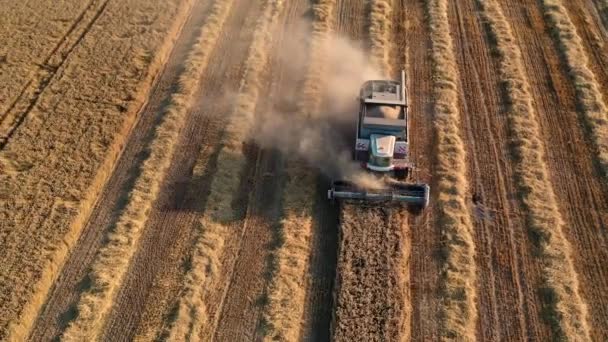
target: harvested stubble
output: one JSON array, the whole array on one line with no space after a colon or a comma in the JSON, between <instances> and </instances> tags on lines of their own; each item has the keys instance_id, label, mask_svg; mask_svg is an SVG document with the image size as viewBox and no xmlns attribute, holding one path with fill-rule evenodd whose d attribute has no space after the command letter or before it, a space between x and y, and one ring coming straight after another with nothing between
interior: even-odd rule
<instances>
[{"instance_id":1,"label":"harvested stubble","mask_svg":"<svg viewBox=\"0 0 608 342\"><path fill-rule=\"evenodd\" d=\"M77 240L96 199L110 173L155 76L168 56L172 42L188 12L187 2L176 2L129 0L109 3L96 23L79 42L37 99L36 104L0 153L0 245L0 256L3 266L0 270L0 340L24 340L70 250ZM144 20L153 16L155 20Z\"/></svg>"},{"instance_id":2,"label":"harvested stubble","mask_svg":"<svg viewBox=\"0 0 608 342\"><path fill-rule=\"evenodd\" d=\"M335 323L333 330L333 341L353 341L357 340L374 341L391 341L408 340L409 320L405 319L406 297L409 292L407 281L409 269L407 266L410 247L408 237L404 236L408 231L403 225L406 220L404 211L378 207L368 208L346 204L341 208L340 227L340 247L338 257L338 267L336 285Z\"/></svg>"},{"instance_id":3,"label":"harvested stubble","mask_svg":"<svg viewBox=\"0 0 608 342\"><path fill-rule=\"evenodd\" d=\"M470 213L466 203L466 195L468 184L466 177L466 154L460 134L460 115L458 107L458 73L455 63L454 49L450 35L447 10L448 0L426 0L427 18L431 34L434 86L435 128L436 132L435 151L435 174L436 182L434 203L436 207L437 223L442 229L442 241L444 252L444 267L442 277L443 299L441 311L442 338L462 340L475 340L475 327L477 318L476 299L476 277L475 250Z\"/></svg>"},{"instance_id":4,"label":"harvested stubble","mask_svg":"<svg viewBox=\"0 0 608 342\"><path fill-rule=\"evenodd\" d=\"M149 211L158 194L161 182L170 164L179 134L185 122L188 111L200 82L200 76L207 67L210 56L221 32L223 24L228 15L231 6L222 0L214 4L186 61L178 82L179 88L172 94L161 123L156 129L155 136L148 149L149 155L142 165L139 174L129 195L129 199L115 225L114 231L109 234L107 245L102 247L93 263L92 271L89 275L92 281L91 289L82 295L78 304L78 315L69 325L63 335L65 341L97 340L102 332L107 316L117 292L128 269L129 264L138 246L138 242L146 223Z\"/></svg>"},{"instance_id":5,"label":"harvested stubble","mask_svg":"<svg viewBox=\"0 0 608 342\"><path fill-rule=\"evenodd\" d=\"M568 68L569 74L576 89L577 100L582 110L586 126L590 131L596 149L598 161L606 178L608 179L608 108L605 103L600 90L600 86L593 73L588 66L589 62L581 39L565 8L559 0L542 0L545 15L553 32L562 56Z\"/></svg>"},{"instance_id":6,"label":"harvested stubble","mask_svg":"<svg viewBox=\"0 0 608 342\"><path fill-rule=\"evenodd\" d=\"M548 303L551 311L551 322L556 339L565 339L577 341L590 340L589 330L587 322L587 309L579 293L579 285L571 254L571 247L563 232L564 224L547 171L547 166L544 160L544 146L540 139L541 135L534 108L529 84L523 68L521 52L498 3L494 0L478 0L498 53L501 78L505 87L508 104L507 114L509 119L510 132L514 147L513 158L515 162L516 177L524 208L528 211L527 220L528 227L538 239L537 243L541 253L545 290L551 291L552 300Z\"/></svg>"},{"instance_id":7,"label":"harvested stubble","mask_svg":"<svg viewBox=\"0 0 608 342\"><path fill-rule=\"evenodd\" d=\"M226 239L235 232L230 230L230 225L236 218L236 212L232 207L240 182L241 171L246 166L246 156L243 150L243 143L248 135L252 125L264 69L268 61L268 54L272 40L272 34L283 5L284 0L267 0L262 16L258 20L246 62L246 70L240 87L235 109L231 116L221 141L221 147L217 158L217 171L211 183L205 214L197 224L195 235L196 242L191 257L191 267L186 275L175 319L169 329L169 340L201 339L201 330L205 324L209 324L203 295L216 281L222 265L220 259Z\"/></svg>"},{"instance_id":8,"label":"harvested stubble","mask_svg":"<svg viewBox=\"0 0 608 342\"><path fill-rule=\"evenodd\" d=\"M302 330L301 319L304 312L308 279L309 260L311 252L312 221L316 176L298 160L288 160L286 171L289 177L284 193L283 216L280 228L282 240L274 255L277 267L270 282L268 292L268 302L263 313L266 326L265 339L269 341L280 340L290 341L300 339ZM321 100L319 96L324 72L323 53L327 39L332 27L336 0L322 0L313 6L314 19L312 29L309 63L302 97L298 105L300 115L315 115L320 109Z\"/></svg>"}]
</instances>

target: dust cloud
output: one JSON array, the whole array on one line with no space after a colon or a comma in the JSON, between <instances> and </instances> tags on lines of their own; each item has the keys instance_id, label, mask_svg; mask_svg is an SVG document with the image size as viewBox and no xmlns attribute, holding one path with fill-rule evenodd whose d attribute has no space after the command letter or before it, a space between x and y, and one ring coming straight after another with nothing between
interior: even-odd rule
<instances>
[{"instance_id":1,"label":"dust cloud","mask_svg":"<svg viewBox=\"0 0 608 342\"><path fill-rule=\"evenodd\" d=\"M367 80L385 78L382 74L374 68L365 55L361 47L343 37L333 36L328 37L324 44L315 47L320 49L317 56L321 56L318 62L311 60L305 36L302 32L292 32L291 46L279 52L282 63L288 66L284 76L293 81L287 89L280 89L278 94L273 94L269 111L259 115L251 137L260 147L277 149L289 156L299 156L331 178L347 180L366 188L382 187L382 182L374 176L364 171L358 162L353 161L352 156L356 135L356 127L359 103L357 99L360 87ZM317 75L323 83L310 83L311 75ZM308 74L309 80L305 80Z\"/></svg>"}]
</instances>

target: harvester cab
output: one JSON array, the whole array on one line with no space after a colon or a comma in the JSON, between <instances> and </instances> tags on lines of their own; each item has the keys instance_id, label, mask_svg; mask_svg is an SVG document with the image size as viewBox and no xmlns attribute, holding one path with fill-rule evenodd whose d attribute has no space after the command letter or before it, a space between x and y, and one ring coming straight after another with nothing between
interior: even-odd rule
<instances>
[{"instance_id":1,"label":"harvester cab","mask_svg":"<svg viewBox=\"0 0 608 342\"><path fill-rule=\"evenodd\" d=\"M400 82L389 80L373 80L365 82L361 88L359 96L359 110L356 139L353 156L367 172L374 174L381 180L384 186L380 188L366 189L346 181L334 181L328 192L328 199L346 199L370 202L385 201L404 202L415 206L424 208L428 205L429 197L429 186L425 184L406 183L413 166L410 162L409 155L409 123L407 97L407 93L405 85L405 72L402 70Z\"/></svg>"}]
</instances>

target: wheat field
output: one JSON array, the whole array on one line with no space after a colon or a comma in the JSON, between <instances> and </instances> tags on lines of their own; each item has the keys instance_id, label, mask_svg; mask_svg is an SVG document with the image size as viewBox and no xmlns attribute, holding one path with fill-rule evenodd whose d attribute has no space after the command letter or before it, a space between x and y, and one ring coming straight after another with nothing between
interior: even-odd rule
<instances>
[{"instance_id":1,"label":"wheat field","mask_svg":"<svg viewBox=\"0 0 608 342\"><path fill-rule=\"evenodd\" d=\"M606 0L457 0L392 1L386 0L161 0L0 1L0 340L5 341L152 341L316 341L337 340L432 341L608 340L608 235L608 135L608 52L608 15ZM364 191L394 185L352 157L361 105L359 89L366 80L398 79L403 69L407 84L409 181L431 186L429 206L421 211L399 203L327 199L327 191L334 180L352 180Z\"/></svg>"}]
</instances>

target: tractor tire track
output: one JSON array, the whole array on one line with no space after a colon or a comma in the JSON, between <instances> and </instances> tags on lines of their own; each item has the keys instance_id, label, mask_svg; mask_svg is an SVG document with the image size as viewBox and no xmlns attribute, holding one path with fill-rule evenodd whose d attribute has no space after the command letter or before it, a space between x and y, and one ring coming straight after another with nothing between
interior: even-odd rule
<instances>
[{"instance_id":1,"label":"tractor tire track","mask_svg":"<svg viewBox=\"0 0 608 342\"><path fill-rule=\"evenodd\" d=\"M107 5L110 0L92 0L86 8L81 14L40 66L36 76L29 80L18 96L2 116L0 120L0 150L2 150L15 131L25 120L29 112L38 104L38 100L41 94L45 92L47 87L57 75L61 75L61 71L65 63L69 58L72 52L83 39L103 13ZM90 15L90 20L86 21Z\"/></svg>"},{"instance_id":2,"label":"tractor tire track","mask_svg":"<svg viewBox=\"0 0 608 342\"><path fill-rule=\"evenodd\" d=\"M159 198L158 203L151 214L149 232L142 239L138 253L134 259L131 276L126 279L110 317L106 337L126 336L136 341L148 341L166 338L162 333L169 329L171 315L176 307L189 260L189 253L193 248L194 228L198 215L204 208L208 196L211 178L216 166L214 159L217 155L216 142L219 140L226 120L217 116L201 96L192 113L191 123L184 135L173 164L176 165L170 173L164 186L167 196ZM222 89L211 85L217 81L212 73L207 73L201 88L207 95L221 97ZM243 71L243 70L227 72L231 79ZM133 307L142 308L134 312L130 311ZM125 324L122 320L127 320L131 324ZM158 241L165 242L159 246ZM193 152L198 147L198 153Z\"/></svg>"},{"instance_id":3,"label":"tractor tire track","mask_svg":"<svg viewBox=\"0 0 608 342\"><path fill-rule=\"evenodd\" d=\"M307 276L304 283L305 290L305 302L301 324L300 339L306 341L330 341L334 296L333 287L336 268L337 222L335 209L328 207L324 194L327 188L314 169L307 168L304 162L295 158L289 158L287 162L288 176L302 178L298 183L292 179L288 187L297 191L302 187L302 195L306 196L305 192L316 192L311 201L298 213L298 208L286 208L297 212L292 215L287 211L287 219L293 219L290 225L303 224L305 229L310 229L310 241L308 241L309 254ZM345 12L357 7L363 2L353 1L349 6L340 0L319 0L313 2L312 8L313 16L308 68L299 100L297 116L316 116L321 109L325 99L321 96L323 89L320 85L324 82L325 58L323 51L328 39L341 27L357 28L357 25L347 26L351 21L347 18L354 19L350 15L342 16ZM298 196L293 195L284 202L298 201Z\"/></svg>"},{"instance_id":4,"label":"tractor tire track","mask_svg":"<svg viewBox=\"0 0 608 342\"><path fill-rule=\"evenodd\" d=\"M334 282L336 277L338 236L338 207L327 205L326 192L330 185L327 180L322 179L316 174L310 175L314 170L307 169L305 164L292 161L288 162L288 168L298 169L291 172L290 175L298 176L299 173L309 173L305 175L301 175L300 187L309 189L301 191L311 191L315 192L313 204L309 209L311 213L308 218L312 218L310 237L310 254L307 284L306 288L304 313L301 326L301 341L331 341L331 325L334 309ZM316 181L318 186L313 187Z\"/></svg>"},{"instance_id":5,"label":"tractor tire track","mask_svg":"<svg viewBox=\"0 0 608 342\"><path fill-rule=\"evenodd\" d=\"M287 172L284 168L284 156L276 150L252 148L250 160L256 160L250 183L251 195L239 239L232 250L225 253L233 257L226 283L218 311L220 311L212 332L214 340L230 341L246 339L261 340L272 340L274 334L293 336L297 336L301 314L290 310L294 305L303 311L304 302L303 297L303 289L297 288L288 293L283 293L275 287L278 279L289 278L293 275L278 268L277 254L283 238L288 239L281 231L282 204L290 194L284 192L283 188ZM270 50L269 68L259 88L268 90L268 96L262 99L255 110L256 122L253 129L259 124L264 125L264 116L268 113L280 113L284 115L296 115L292 101L298 98L303 76L301 70L294 72L292 63L298 65L292 60L286 61L285 54L291 56L291 50L307 43L299 41L307 38L300 36L301 18L310 7L307 0L289 1L286 5L276 3L272 6L283 6L281 13L277 12L269 20L274 26L266 28L275 33ZM286 294L293 303L283 300L279 303L274 302L272 297ZM295 323L289 327L283 324L290 320ZM304 49L298 53L305 55L308 50ZM280 311L278 315L269 314L276 310Z\"/></svg>"},{"instance_id":6,"label":"tractor tire track","mask_svg":"<svg viewBox=\"0 0 608 342\"><path fill-rule=\"evenodd\" d=\"M249 204L237 251L221 305L221 312L214 330L214 340L231 341L247 338L255 340L270 339L266 311L271 303L269 297L272 280L280 270L275 269L274 251L281 238L278 226L282 215L281 206L284 194L282 188L285 182L284 156L277 151L270 149L254 150L257 160ZM291 99L297 98L303 75L295 78L289 70L291 61L286 61L284 53L293 46L299 45L291 39L300 39L296 34L300 24L298 18L305 14L309 7L307 1L292 1L284 5L277 4L285 8L271 20L273 27L271 31L276 32L272 44L271 67L261 88L269 90L268 97L258 104L256 116L261 120L267 112L273 112L277 110L286 115L291 114L281 106L289 103Z\"/></svg>"}]
</instances>

